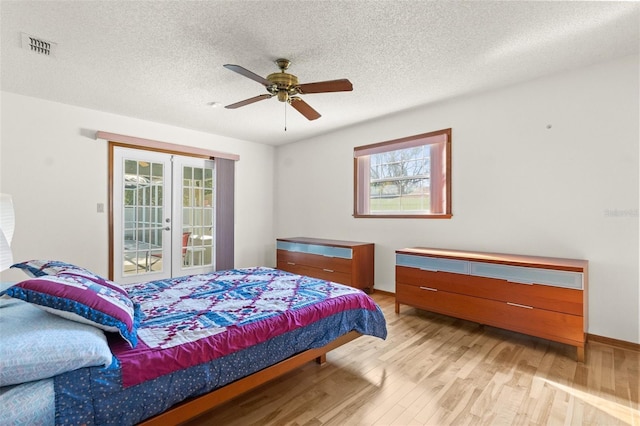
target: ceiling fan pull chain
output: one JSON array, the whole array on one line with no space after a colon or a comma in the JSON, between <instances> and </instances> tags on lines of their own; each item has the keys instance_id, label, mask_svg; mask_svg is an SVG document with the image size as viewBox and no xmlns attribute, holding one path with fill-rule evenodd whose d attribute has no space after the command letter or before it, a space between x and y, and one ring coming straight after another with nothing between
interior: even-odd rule
<instances>
[{"instance_id":1,"label":"ceiling fan pull chain","mask_svg":"<svg viewBox=\"0 0 640 426\"><path fill-rule=\"evenodd\" d=\"M284 115L284 130L286 133L287 129L287 106L288 102L284 102L284 110L285 108Z\"/></svg>"}]
</instances>

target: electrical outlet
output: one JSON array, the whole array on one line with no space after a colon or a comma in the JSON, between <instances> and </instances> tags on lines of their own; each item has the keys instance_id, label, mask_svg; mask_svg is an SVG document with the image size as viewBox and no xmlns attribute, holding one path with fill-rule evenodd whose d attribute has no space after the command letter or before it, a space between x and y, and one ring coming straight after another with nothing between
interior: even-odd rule
<instances>
[{"instance_id":1,"label":"electrical outlet","mask_svg":"<svg viewBox=\"0 0 640 426\"><path fill-rule=\"evenodd\" d=\"M100 213L104 213L104 204L102 203L98 203L97 206L97 212Z\"/></svg>"}]
</instances>

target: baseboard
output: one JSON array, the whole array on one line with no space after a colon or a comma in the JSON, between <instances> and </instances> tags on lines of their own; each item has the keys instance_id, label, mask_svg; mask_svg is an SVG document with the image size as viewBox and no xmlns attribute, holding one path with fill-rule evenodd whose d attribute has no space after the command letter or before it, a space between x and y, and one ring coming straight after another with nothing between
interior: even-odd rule
<instances>
[{"instance_id":1,"label":"baseboard","mask_svg":"<svg viewBox=\"0 0 640 426\"><path fill-rule=\"evenodd\" d=\"M384 295L388 296L395 297L395 294L396 293L387 291L376 289L374 287L373 292Z\"/></svg>"},{"instance_id":2,"label":"baseboard","mask_svg":"<svg viewBox=\"0 0 640 426\"><path fill-rule=\"evenodd\" d=\"M587 334L587 341L601 343L617 347L624 349L640 352L640 344L638 344L631 342L615 339L607 337L590 334Z\"/></svg>"}]
</instances>

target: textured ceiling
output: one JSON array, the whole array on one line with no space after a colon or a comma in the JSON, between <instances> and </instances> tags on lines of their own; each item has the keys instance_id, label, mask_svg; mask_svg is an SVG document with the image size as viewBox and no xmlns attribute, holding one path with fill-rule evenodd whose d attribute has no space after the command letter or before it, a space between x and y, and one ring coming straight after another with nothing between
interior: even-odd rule
<instances>
[{"instance_id":1,"label":"textured ceiling","mask_svg":"<svg viewBox=\"0 0 640 426\"><path fill-rule=\"evenodd\" d=\"M1 89L6 91L272 145L293 142L414 107L470 93L483 91L639 52L640 3L630 2L538 2L324 1L1 1ZM211 101L226 105L267 92L262 85L222 67L225 63L238 64L263 77L278 70L273 61L281 56L292 60L289 72L298 76L301 83L347 78L354 84L353 92L304 95L304 99L323 116L310 122L289 106L286 111L287 129L285 133L285 105L274 98L233 110L208 107ZM58 43L55 58L38 55L21 48L21 32Z\"/></svg>"}]
</instances>

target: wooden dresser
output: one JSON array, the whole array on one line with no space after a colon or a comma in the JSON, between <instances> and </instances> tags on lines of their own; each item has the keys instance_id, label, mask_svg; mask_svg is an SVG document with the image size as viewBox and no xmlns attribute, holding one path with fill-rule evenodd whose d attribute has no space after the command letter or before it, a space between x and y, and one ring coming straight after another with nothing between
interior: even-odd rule
<instances>
[{"instance_id":1,"label":"wooden dresser","mask_svg":"<svg viewBox=\"0 0 640 426\"><path fill-rule=\"evenodd\" d=\"M407 305L484 324L527 334L571 345L577 347L577 361L584 362L587 323L587 299L588 261L582 260L436 249L416 247L396 250L396 313L400 313L400 304Z\"/></svg>"},{"instance_id":2,"label":"wooden dresser","mask_svg":"<svg viewBox=\"0 0 640 426\"><path fill-rule=\"evenodd\" d=\"M277 239L277 268L283 270L294 273L314 277L352 286L370 293L373 289L374 283L374 243L369 243L301 237Z\"/></svg>"}]
</instances>

